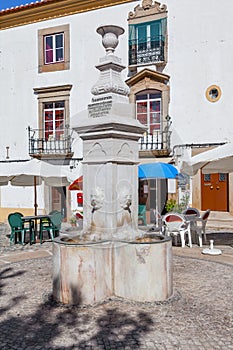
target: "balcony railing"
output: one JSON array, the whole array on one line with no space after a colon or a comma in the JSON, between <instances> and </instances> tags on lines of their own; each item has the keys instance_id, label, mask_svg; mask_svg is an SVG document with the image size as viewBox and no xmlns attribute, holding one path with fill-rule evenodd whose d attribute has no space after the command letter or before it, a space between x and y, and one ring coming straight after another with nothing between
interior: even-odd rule
<instances>
[{"instance_id":1,"label":"balcony railing","mask_svg":"<svg viewBox=\"0 0 233 350\"><path fill-rule=\"evenodd\" d=\"M139 144L139 150L142 151L148 151L152 150L155 151L159 151L167 153L169 153L171 148L170 142L171 136L171 131L169 130L171 123L169 119L167 125L167 127L163 130L165 131L154 131L153 134L146 133L140 138L138 142Z\"/></svg>"},{"instance_id":2,"label":"balcony railing","mask_svg":"<svg viewBox=\"0 0 233 350\"><path fill-rule=\"evenodd\" d=\"M139 42L141 41L135 40L130 40L129 43L129 65L147 64L150 63L162 62L165 60L164 55L164 49L165 43L162 36L161 37L155 38L147 38L147 41Z\"/></svg>"},{"instance_id":3,"label":"balcony railing","mask_svg":"<svg viewBox=\"0 0 233 350\"><path fill-rule=\"evenodd\" d=\"M33 129L28 126L29 144L29 153L31 156L54 155L67 155L72 154L71 142L71 138L69 126L66 126L64 132L55 133L56 137L51 134L50 135L48 130L40 129ZM43 136L47 133L47 137Z\"/></svg>"}]
</instances>

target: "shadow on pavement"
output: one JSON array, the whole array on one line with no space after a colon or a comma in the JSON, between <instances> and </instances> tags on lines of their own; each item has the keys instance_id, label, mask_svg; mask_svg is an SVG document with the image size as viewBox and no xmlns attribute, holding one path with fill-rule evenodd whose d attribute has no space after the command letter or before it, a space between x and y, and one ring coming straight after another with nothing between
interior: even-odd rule
<instances>
[{"instance_id":1,"label":"shadow on pavement","mask_svg":"<svg viewBox=\"0 0 233 350\"><path fill-rule=\"evenodd\" d=\"M100 316L93 317L93 307L64 306L59 304L54 301L49 293L40 303L34 302L31 299L37 292L33 285L30 286L32 293L27 289L24 295L16 290L11 294L9 294L8 303L1 310L0 314L1 318L0 323L0 342L2 350L21 349L44 349L62 350L81 349L125 349L138 349L143 342L144 335L151 330L153 322L149 315L144 312L137 312L133 316L121 311L116 308L105 305ZM2 269L1 275L1 284L0 305L3 298L15 282L23 284L25 279L25 271L15 271L14 267ZM34 307L31 312L27 308L30 304L30 300ZM80 335L85 340L80 340ZM76 300L81 297L77 295Z\"/></svg>"}]
</instances>

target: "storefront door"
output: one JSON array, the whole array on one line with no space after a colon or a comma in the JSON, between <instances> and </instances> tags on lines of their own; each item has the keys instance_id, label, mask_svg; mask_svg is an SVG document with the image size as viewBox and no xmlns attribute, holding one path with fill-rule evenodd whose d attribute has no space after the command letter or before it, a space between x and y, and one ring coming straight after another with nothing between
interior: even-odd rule
<instances>
[{"instance_id":1,"label":"storefront door","mask_svg":"<svg viewBox=\"0 0 233 350\"><path fill-rule=\"evenodd\" d=\"M228 174L222 173L218 173L214 174L203 174L201 175L202 205L202 210L210 209L213 211L228 211Z\"/></svg>"}]
</instances>

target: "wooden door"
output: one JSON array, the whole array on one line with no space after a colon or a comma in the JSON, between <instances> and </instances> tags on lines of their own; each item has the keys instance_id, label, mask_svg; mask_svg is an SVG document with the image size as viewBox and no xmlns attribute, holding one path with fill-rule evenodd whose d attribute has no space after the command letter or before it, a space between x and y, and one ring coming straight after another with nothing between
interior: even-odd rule
<instances>
[{"instance_id":1,"label":"wooden door","mask_svg":"<svg viewBox=\"0 0 233 350\"><path fill-rule=\"evenodd\" d=\"M210 209L213 211L228 211L228 174L222 173L218 173L214 174L201 174L201 186L202 210Z\"/></svg>"}]
</instances>

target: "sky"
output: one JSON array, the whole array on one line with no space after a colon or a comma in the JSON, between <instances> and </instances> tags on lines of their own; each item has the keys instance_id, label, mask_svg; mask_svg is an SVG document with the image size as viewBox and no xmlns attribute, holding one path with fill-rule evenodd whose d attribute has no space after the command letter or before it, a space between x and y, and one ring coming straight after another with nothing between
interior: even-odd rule
<instances>
[{"instance_id":1,"label":"sky","mask_svg":"<svg viewBox=\"0 0 233 350\"><path fill-rule=\"evenodd\" d=\"M0 11L4 9L5 9L18 6L33 3L31 2L36 2L36 0L0 0ZM37 0L39 1L41 0Z\"/></svg>"}]
</instances>

